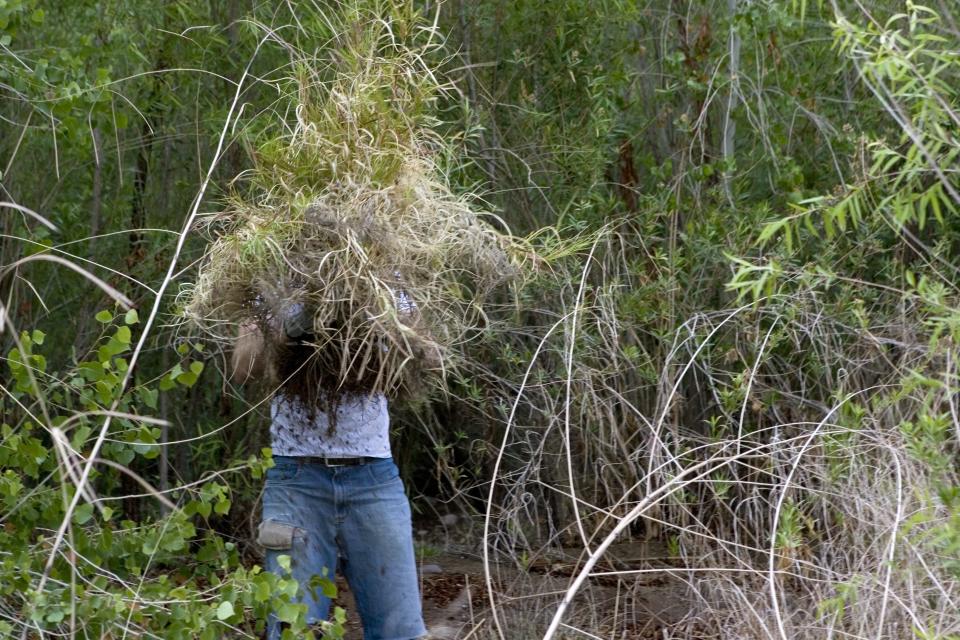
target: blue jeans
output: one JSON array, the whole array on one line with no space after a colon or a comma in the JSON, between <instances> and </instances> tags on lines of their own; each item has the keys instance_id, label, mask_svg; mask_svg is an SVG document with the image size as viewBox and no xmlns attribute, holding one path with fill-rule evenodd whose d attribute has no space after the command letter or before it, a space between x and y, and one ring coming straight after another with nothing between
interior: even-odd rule
<instances>
[{"instance_id":1,"label":"blue jeans","mask_svg":"<svg viewBox=\"0 0 960 640\"><path fill-rule=\"evenodd\" d=\"M332 579L338 566L353 591L363 626L365 640L410 640L425 635L413 545L410 507L395 463L389 458L354 466L330 467L292 457L274 456L275 466L267 471L259 540L266 549L266 569L277 574L283 573L277 561L279 555L290 555L292 576L301 584L300 602L308 604L307 621L312 624L327 619L331 601L318 589L312 594L307 586L312 576L326 573ZM273 640L280 637L279 625L272 615L268 623L268 638Z\"/></svg>"}]
</instances>

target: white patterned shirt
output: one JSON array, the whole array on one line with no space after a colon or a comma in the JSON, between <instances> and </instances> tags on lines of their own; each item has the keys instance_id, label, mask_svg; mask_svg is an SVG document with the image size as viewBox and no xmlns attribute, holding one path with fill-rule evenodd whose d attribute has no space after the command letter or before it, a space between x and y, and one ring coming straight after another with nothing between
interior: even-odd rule
<instances>
[{"instance_id":1,"label":"white patterned shirt","mask_svg":"<svg viewBox=\"0 0 960 640\"><path fill-rule=\"evenodd\" d=\"M345 394L338 403L335 429L330 431L327 412L319 409L308 411L299 398L278 394L273 399L271 405L271 446L273 455L285 456L364 457L390 458L389 428L390 424L386 398L381 394ZM285 334L291 338L301 338L312 330L312 319L302 303L295 302L281 311L280 323ZM416 305L403 289L398 288L394 293L398 312L408 316L416 310Z\"/></svg>"},{"instance_id":2,"label":"white patterned shirt","mask_svg":"<svg viewBox=\"0 0 960 640\"><path fill-rule=\"evenodd\" d=\"M326 411L316 408L311 416L299 398L279 394L271 401L271 431L272 455L287 456L365 457L387 458L391 457L389 438L389 418L386 398L381 394L349 394L342 397L337 408L336 426L331 432Z\"/></svg>"}]
</instances>

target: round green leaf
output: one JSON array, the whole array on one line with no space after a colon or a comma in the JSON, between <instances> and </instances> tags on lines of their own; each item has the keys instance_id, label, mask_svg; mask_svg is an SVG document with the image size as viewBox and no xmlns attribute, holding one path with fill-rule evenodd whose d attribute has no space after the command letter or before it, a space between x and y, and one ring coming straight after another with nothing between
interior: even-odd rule
<instances>
[{"instance_id":1,"label":"round green leaf","mask_svg":"<svg viewBox=\"0 0 960 640\"><path fill-rule=\"evenodd\" d=\"M229 618L234 615L234 608L232 603L228 601L223 601L225 602L221 602L217 609L217 618L220 620L225 620Z\"/></svg>"},{"instance_id":2,"label":"round green leaf","mask_svg":"<svg viewBox=\"0 0 960 640\"><path fill-rule=\"evenodd\" d=\"M130 328L127 326L122 326L117 329L116 335L116 339L122 344L127 345L130 343L132 335Z\"/></svg>"},{"instance_id":3,"label":"round green leaf","mask_svg":"<svg viewBox=\"0 0 960 640\"><path fill-rule=\"evenodd\" d=\"M74 522L79 525L82 525L89 521L93 514L93 505L88 503L77 506L74 512L73 517Z\"/></svg>"}]
</instances>

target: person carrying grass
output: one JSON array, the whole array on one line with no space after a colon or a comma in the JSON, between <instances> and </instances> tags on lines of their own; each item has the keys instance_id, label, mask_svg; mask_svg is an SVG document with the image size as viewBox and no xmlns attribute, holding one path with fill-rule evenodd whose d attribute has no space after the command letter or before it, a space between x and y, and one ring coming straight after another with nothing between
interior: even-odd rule
<instances>
[{"instance_id":1,"label":"person carrying grass","mask_svg":"<svg viewBox=\"0 0 960 640\"><path fill-rule=\"evenodd\" d=\"M312 317L302 303L283 306L280 317L242 327L232 355L232 378L241 383L264 375L264 354L272 352L280 386L271 403L271 443L275 465L267 471L258 541L266 550L266 569L281 576L285 573L283 555L289 558L289 572L300 584L299 601L307 605L307 623L316 624L327 619L331 600L318 588L311 588L316 576L332 579L339 569L354 593L366 640L406 640L425 636L413 544L410 506L390 450L388 409L385 395L356 389L313 388L311 372L318 350L312 330ZM272 615L267 624L268 640L281 638L282 624Z\"/></svg>"}]
</instances>

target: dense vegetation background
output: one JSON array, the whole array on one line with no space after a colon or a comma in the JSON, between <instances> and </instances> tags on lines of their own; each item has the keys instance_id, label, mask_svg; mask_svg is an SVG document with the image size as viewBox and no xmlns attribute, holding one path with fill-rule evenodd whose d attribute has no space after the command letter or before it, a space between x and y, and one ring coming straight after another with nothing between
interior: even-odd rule
<instances>
[{"instance_id":1,"label":"dense vegetation background","mask_svg":"<svg viewBox=\"0 0 960 640\"><path fill-rule=\"evenodd\" d=\"M952 2L719 0L378 1L358 4L385 16L418 13L447 43L432 65L457 88L435 108L450 145L449 176L465 192L477 192L515 233L529 236L545 258L538 276L491 306L488 331L471 346L475 374L451 380L449 393L395 407L394 447L421 519L452 510L472 524L464 533L486 560L526 567L553 548L579 546L585 551L567 590L494 608L475 637L527 638L601 628L589 614L590 573L612 540L640 537L665 541L690 602L688 617L662 631L670 637L960 638L960 417L957 410L960 103L960 12ZM0 635L12 637L253 637L270 607L297 626L303 613L288 600L297 585L259 571L252 535L267 443L264 398L225 383L223 343L199 339L179 320L178 293L191 280L206 239L185 225L191 214L214 213L270 128L282 126L296 100L281 90L296 51L332 52L346 4L327 2L0 0L0 314L5 365L0 400ZM601 620L608 638L628 630L615 610ZM642 588L624 573L623 598L642 598Z\"/></svg>"}]
</instances>

